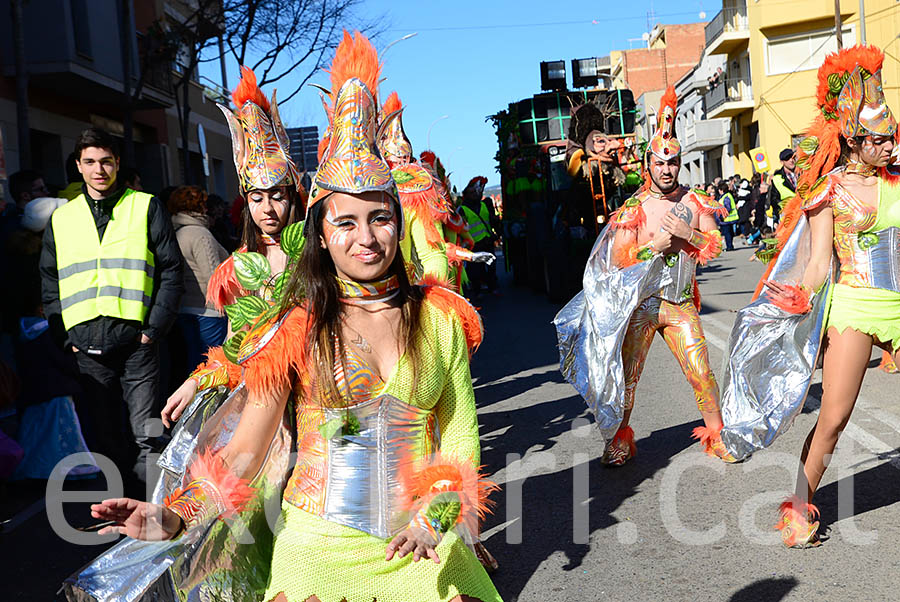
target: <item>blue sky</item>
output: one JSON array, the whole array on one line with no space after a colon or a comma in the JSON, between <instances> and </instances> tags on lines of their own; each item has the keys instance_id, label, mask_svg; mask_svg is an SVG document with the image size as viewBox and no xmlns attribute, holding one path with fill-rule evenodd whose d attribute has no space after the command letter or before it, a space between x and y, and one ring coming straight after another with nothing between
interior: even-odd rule
<instances>
[{"instance_id":1,"label":"blue sky","mask_svg":"<svg viewBox=\"0 0 900 602\"><path fill-rule=\"evenodd\" d=\"M708 20L722 7L719 2L691 0L650 0L566 2L523 0L452 0L443 2L436 0L368 0L362 7L361 16L384 14L389 28L375 43L379 50L408 33L418 34L393 46L384 55L382 99L395 89L404 103L404 126L417 154L426 148L429 128L431 148L440 156L451 173L451 180L460 190L471 177L482 174L489 178L489 185L500 184L495 167L496 137L485 116L506 108L508 104L540 91L539 62L566 59L568 71L570 59L606 55L612 50L641 47L641 35L648 30L648 13L653 10L656 16L650 21L666 24L702 21L699 15L704 9ZM287 126L318 125L322 133L326 120L316 91L309 87L279 108ZM238 66L229 64L229 85L235 85ZM289 80L275 86L286 91L294 89ZM327 86L327 77L324 73L312 80Z\"/></svg>"}]
</instances>

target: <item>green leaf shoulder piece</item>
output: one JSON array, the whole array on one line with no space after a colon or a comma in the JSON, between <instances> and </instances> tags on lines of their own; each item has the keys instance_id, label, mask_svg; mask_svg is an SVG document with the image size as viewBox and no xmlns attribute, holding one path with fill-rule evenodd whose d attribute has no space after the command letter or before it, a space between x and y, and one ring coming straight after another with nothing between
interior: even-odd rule
<instances>
[{"instance_id":1,"label":"green leaf shoulder piece","mask_svg":"<svg viewBox=\"0 0 900 602\"><path fill-rule=\"evenodd\" d=\"M305 239L304 226L305 222L299 222L289 225L282 231L281 235L280 244L281 248L290 258L294 260L298 259L305 245Z\"/></svg>"},{"instance_id":2,"label":"green leaf shoulder piece","mask_svg":"<svg viewBox=\"0 0 900 602\"><path fill-rule=\"evenodd\" d=\"M235 275L242 287L248 290L254 291L259 289L271 276L271 268L268 261L262 254L253 252L239 252L233 254L234 262Z\"/></svg>"}]
</instances>

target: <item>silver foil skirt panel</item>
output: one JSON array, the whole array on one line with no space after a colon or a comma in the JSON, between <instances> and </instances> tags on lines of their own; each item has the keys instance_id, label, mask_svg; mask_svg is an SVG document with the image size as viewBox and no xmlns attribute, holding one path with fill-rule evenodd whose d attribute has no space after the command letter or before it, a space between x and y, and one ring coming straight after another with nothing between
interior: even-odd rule
<instances>
[{"instance_id":1,"label":"silver foil skirt panel","mask_svg":"<svg viewBox=\"0 0 900 602\"><path fill-rule=\"evenodd\" d=\"M738 312L730 337L723 370L721 407L724 426L720 434L726 446L737 459L745 458L755 451L767 447L782 433L788 429L803 406L815 367L825 323L832 278L828 277L823 287L812 299L812 310L804 314L792 314L784 311L769 302L768 293L764 291L759 298ZM777 260L769 279L784 283L793 284L800 283L809 260L811 244L808 221L803 215Z\"/></svg>"}]
</instances>

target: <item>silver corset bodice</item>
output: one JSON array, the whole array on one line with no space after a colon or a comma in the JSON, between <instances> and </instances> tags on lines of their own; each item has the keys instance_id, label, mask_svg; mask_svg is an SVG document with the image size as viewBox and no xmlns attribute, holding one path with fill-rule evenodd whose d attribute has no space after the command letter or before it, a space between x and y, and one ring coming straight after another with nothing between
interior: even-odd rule
<instances>
[{"instance_id":1,"label":"silver corset bodice","mask_svg":"<svg viewBox=\"0 0 900 602\"><path fill-rule=\"evenodd\" d=\"M896 227L891 227L875 232L862 232L853 238L852 260L856 278L870 287L900 292L900 230Z\"/></svg>"},{"instance_id":2,"label":"silver corset bodice","mask_svg":"<svg viewBox=\"0 0 900 602\"><path fill-rule=\"evenodd\" d=\"M672 253L663 255L662 259L665 263L664 273L671 279L671 283L663 287L656 296L672 303L681 303L693 297L693 285L696 268L696 260L681 250L678 254Z\"/></svg>"},{"instance_id":3,"label":"silver corset bodice","mask_svg":"<svg viewBox=\"0 0 900 602\"><path fill-rule=\"evenodd\" d=\"M383 538L390 537L405 528L410 518L402 506L402 475L411 473L425 454L430 451L436 434L431 411L421 409L388 395L383 395L348 408L320 408L325 425L334 420L349 425L338 431L319 448L323 452L321 478L317 499L294 499L300 505L328 520ZM297 458L305 463L316 458Z\"/></svg>"}]
</instances>

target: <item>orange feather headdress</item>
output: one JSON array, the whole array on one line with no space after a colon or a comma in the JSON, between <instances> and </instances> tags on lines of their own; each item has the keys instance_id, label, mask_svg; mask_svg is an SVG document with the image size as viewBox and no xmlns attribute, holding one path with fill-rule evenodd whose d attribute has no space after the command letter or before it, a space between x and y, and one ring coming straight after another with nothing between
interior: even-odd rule
<instances>
[{"instance_id":1,"label":"orange feather headdress","mask_svg":"<svg viewBox=\"0 0 900 602\"><path fill-rule=\"evenodd\" d=\"M223 113L229 126L232 140L234 160L242 192L256 189L265 190L282 186L294 186L297 190L301 190L299 173L289 154L290 142L280 117L274 91L270 102L258 86L256 76L250 68L241 67L241 79L231 96L237 110L233 112L221 104L217 105Z\"/></svg>"},{"instance_id":2,"label":"orange feather headdress","mask_svg":"<svg viewBox=\"0 0 900 602\"><path fill-rule=\"evenodd\" d=\"M681 151L680 143L675 139L675 118L678 100L673 86L668 86L661 98L657 117L658 121L657 130L648 145L648 152L664 160L671 159L680 155Z\"/></svg>"},{"instance_id":3,"label":"orange feather headdress","mask_svg":"<svg viewBox=\"0 0 900 602\"><path fill-rule=\"evenodd\" d=\"M880 89L881 69L885 55L878 47L857 45L828 55L818 71L816 102L819 112L807 131L797 150L798 196L804 198L818 179L836 167L841 157L841 136L851 136L869 132L881 135L895 135L896 124L884 100L883 93ZM881 106L885 111L877 111L874 119L866 118L872 111L862 111L867 106Z\"/></svg>"},{"instance_id":4,"label":"orange feather headdress","mask_svg":"<svg viewBox=\"0 0 900 602\"><path fill-rule=\"evenodd\" d=\"M381 67L376 50L363 34L356 32L352 35L345 31L328 72L331 77L330 103L324 103L330 122L323 140L327 139L320 150L320 166L314 178L309 200L311 207L334 191L355 194L374 191L385 192L397 199L396 188L388 166L379 155L375 145L378 110L376 96Z\"/></svg>"},{"instance_id":5,"label":"orange feather headdress","mask_svg":"<svg viewBox=\"0 0 900 602\"><path fill-rule=\"evenodd\" d=\"M403 128L402 117L403 106L397 93L393 91L388 97L382 107L380 132L377 141L378 148L384 158L393 166L409 163L412 158L412 149L411 144Z\"/></svg>"}]
</instances>

